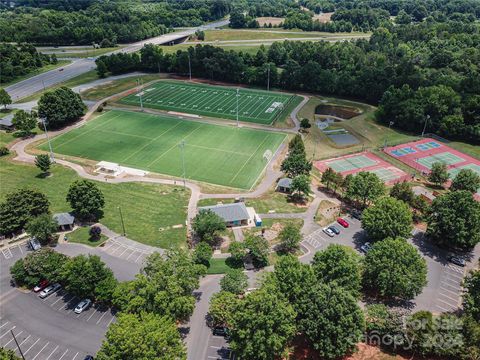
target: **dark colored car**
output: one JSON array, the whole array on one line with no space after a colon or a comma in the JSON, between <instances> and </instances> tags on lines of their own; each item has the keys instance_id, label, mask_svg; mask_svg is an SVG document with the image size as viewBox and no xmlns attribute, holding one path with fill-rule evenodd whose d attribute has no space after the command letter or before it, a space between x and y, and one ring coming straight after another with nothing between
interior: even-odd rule
<instances>
[{"instance_id":1,"label":"dark colored car","mask_svg":"<svg viewBox=\"0 0 480 360\"><path fill-rule=\"evenodd\" d=\"M330 229L337 235L341 234L340 233L340 229L338 229L335 225L334 227L333 225L328 228Z\"/></svg>"},{"instance_id":2,"label":"dark colored car","mask_svg":"<svg viewBox=\"0 0 480 360\"><path fill-rule=\"evenodd\" d=\"M224 337L228 336L228 328L224 327L214 327L213 331L213 335L218 336L224 336Z\"/></svg>"},{"instance_id":3,"label":"dark colored car","mask_svg":"<svg viewBox=\"0 0 480 360\"><path fill-rule=\"evenodd\" d=\"M354 219L361 220L362 216L362 213L359 211L353 211L351 214L351 215Z\"/></svg>"},{"instance_id":4,"label":"dark colored car","mask_svg":"<svg viewBox=\"0 0 480 360\"><path fill-rule=\"evenodd\" d=\"M447 260L454 264L462 267L466 266L466 262L463 258L456 256L449 256Z\"/></svg>"},{"instance_id":5,"label":"dark colored car","mask_svg":"<svg viewBox=\"0 0 480 360\"><path fill-rule=\"evenodd\" d=\"M92 355L88 355L83 359L86 360L94 360L94 357Z\"/></svg>"}]
</instances>

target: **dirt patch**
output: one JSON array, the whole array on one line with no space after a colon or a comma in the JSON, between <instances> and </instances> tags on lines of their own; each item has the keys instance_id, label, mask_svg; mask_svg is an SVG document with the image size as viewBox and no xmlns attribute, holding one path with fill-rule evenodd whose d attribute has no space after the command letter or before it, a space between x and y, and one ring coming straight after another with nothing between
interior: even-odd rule
<instances>
[{"instance_id":1,"label":"dirt patch","mask_svg":"<svg viewBox=\"0 0 480 360\"><path fill-rule=\"evenodd\" d=\"M264 27L262 26L267 25L272 24L272 26L277 26L284 22L285 18L275 17L257 17L256 19L261 27Z\"/></svg>"},{"instance_id":2,"label":"dirt patch","mask_svg":"<svg viewBox=\"0 0 480 360\"><path fill-rule=\"evenodd\" d=\"M340 205L330 201L326 200L322 200L319 205L316 216L316 221L320 226L325 226L331 223L336 218L340 211Z\"/></svg>"},{"instance_id":3,"label":"dirt patch","mask_svg":"<svg viewBox=\"0 0 480 360\"><path fill-rule=\"evenodd\" d=\"M314 21L318 20L321 23L326 23L331 21L331 18L333 14L333 12L328 12L330 13L326 13L316 14L313 16L313 18Z\"/></svg>"},{"instance_id":4,"label":"dirt patch","mask_svg":"<svg viewBox=\"0 0 480 360\"><path fill-rule=\"evenodd\" d=\"M315 109L315 115L334 116L343 119L350 119L359 115L362 113L359 109L352 107L344 106L340 106L325 104L319 104Z\"/></svg>"}]
</instances>

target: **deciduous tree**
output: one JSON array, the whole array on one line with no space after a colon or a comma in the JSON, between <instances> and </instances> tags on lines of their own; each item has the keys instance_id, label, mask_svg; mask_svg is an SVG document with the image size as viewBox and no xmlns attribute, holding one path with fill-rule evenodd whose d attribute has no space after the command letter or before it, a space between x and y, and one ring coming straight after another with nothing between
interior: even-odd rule
<instances>
[{"instance_id":1,"label":"deciduous tree","mask_svg":"<svg viewBox=\"0 0 480 360\"><path fill-rule=\"evenodd\" d=\"M192 225L193 229L200 239L209 243L209 244L213 244L217 239L215 238L219 231L222 231L226 229L226 225L224 220L219 216L211 210L200 210L194 219Z\"/></svg>"},{"instance_id":2,"label":"deciduous tree","mask_svg":"<svg viewBox=\"0 0 480 360\"><path fill-rule=\"evenodd\" d=\"M292 224L287 224L281 231L279 235L281 241L280 246L282 249L284 251L293 253L298 250L301 242L302 238L299 227Z\"/></svg>"},{"instance_id":3,"label":"deciduous tree","mask_svg":"<svg viewBox=\"0 0 480 360\"><path fill-rule=\"evenodd\" d=\"M4 106L4 108L5 108L12 103L12 100L10 96L5 89L1 88L0 89L0 104Z\"/></svg>"},{"instance_id":4,"label":"deciduous tree","mask_svg":"<svg viewBox=\"0 0 480 360\"><path fill-rule=\"evenodd\" d=\"M288 177L293 178L300 175L308 175L312 168L312 163L307 160L303 154L297 153L292 153L282 162L281 169Z\"/></svg>"},{"instance_id":5,"label":"deciduous tree","mask_svg":"<svg viewBox=\"0 0 480 360\"><path fill-rule=\"evenodd\" d=\"M17 131L19 131L21 135L26 136L30 135L37 125L37 114L34 112L29 113L23 110L18 110L14 115L13 120L12 118L12 123Z\"/></svg>"},{"instance_id":6,"label":"deciduous tree","mask_svg":"<svg viewBox=\"0 0 480 360\"><path fill-rule=\"evenodd\" d=\"M375 241L379 241L388 237L397 238L395 237L407 238L411 235L412 227L412 214L408 205L404 202L391 197L384 197L377 200L374 205L364 210L362 214L362 228L366 230L370 238Z\"/></svg>"},{"instance_id":7,"label":"deciduous tree","mask_svg":"<svg viewBox=\"0 0 480 360\"><path fill-rule=\"evenodd\" d=\"M175 323L172 319L168 317L146 312L138 314L121 314L117 317L117 321L110 326L106 334L106 338L103 342L101 348L97 354L95 359L102 360L121 360L125 359L138 360L173 359L186 359L186 351Z\"/></svg>"},{"instance_id":8,"label":"deciduous tree","mask_svg":"<svg viewBox=\"0 0 480 360\"><path fill-rule=\"evenodd\" d=\"M404 201L406 203L411 205L415 196L415 195L412 189L412 185L409 183L405 181L401 182L399 182L394 184L390 191L390 196L396 199Z\"/></svg>"},{"instance_id":9,"label":"deciduous tree","mask_svg":"<svg viewBox=\"0 0 480 360\"><path fill-rule=\"evenodd\" d=\"M427 234L434 242L441 246L469 250L473 248L480 240L480 204L475 200L470 192L461 190L441 195L434 200L431 206L427 221L428 225Z\"/></svg>"},{"instance_id":10,"label":"deciduous tree","mask_svg":"<svg viewBox=\"0 0 480 360\"><path fill-rule=\"evenodd\" d=\"M269 244L267 240L260 236L249 235L245 239L244 243L253 262L254 266L258 268L267 266L269 263L268 257L269 253Z\"/></svg>"},{"instance_id":11,"label":"deciduous tree","mask_svg":"<svg viewBox=\"0 0 480 360\"><path fill-rule=\"evenodd\" d=\"M476 321L480 322L480 270L472 270L467 276L464 281L463 285L466 291L463 297L463 304L465 312L470 316L472 316Z\"/></svg>"},{"instance_id":12,"label":"deciduous tree","mask_svg":"<svg viewBox=\"0 0 480 360\"><path fill-rule=\"evenodd\" d=\"M38 216L32 219L27 223L26 228L27 231L30 236L35 238L43 244L47 244L51 240L58 229L58 224L56 220L52 218L50 214L45 213Z\"/></svg>"},{"instance_id":13,"label":"deciduous tree","mask_svg":"<svg viewBox=\"0 0 480 360\"><path fill-rule=\"evenodd\" d=\"M193 261L197 264L201 264L207 267L211 266L210 265L210 260L212 256L213 252L212 247L207 243L203 241L196 245L195 249L193 253Z\"/></svg>"},{"instance_id":14,"label":"deciduous tree","mask_svg":"<svg viewBox=\"0 0 480 360\"><path fill-rule=\"evenodd\" d=\"M307 175L299 175L294 178L293 178L290 189L291 189L292 195L297 196L302 199L306 197L311 194L310 183L310 177Z\"/></svg>"},{"instance_id":15,"label":"deciduous tree","mask_svg":"<svg viewBox=\"0 0 480 360\"><path fill-rule=\"evenodd\" d=\"M221 290L224 291L230 292L234 294L242 294L248 285L248 276L244 273L242 269L231 269L226 272L224 276L220 282Z\"/></svg>"},{"instance_id":16,"label":"deciduous tree","mask_svg":"<svg viewBox=\"0 0 480 360\"><path fill-rule=\"evenodd\" d=\"M101 217L103 208L105 204L104 195L94 182L87 180L77 180L71 184L67 194L66 200L69 202L77 217L86 220L95 220Z\"/></svg>"},{"instance_id":17,"label":"deciduous tree","mask_svg":"<svg viewBox=\"0 0 480 360\"><path fill-rule=\"evenodd\" d=\"M57 128L66 125L75 121L85 114L86 107L81 99L80 95L75 93L74 91L67 87L60 87L60 88L44 93L41 97L38 103L38 113L39 117L47 121L47 126L51 128Z\"/></svg>"},{"instance_id":18,"label":"deciduous tree","mask_svg":"<svg viewBox=\"0 0 480 360\"><path fill-rule=\"evenodd\" d=\"M214 294L210 300L210 305L208 314L214 326L223 326L230 327L232 323L233 314L234 314L240 302L239 298L236 294L229 292L225 291L221 291Z\"/></svg>"},{"instance_id":19,"label":"deciduous tree","mask_svg":"<svg viewBox=\"0 0 480 360\"><path fill-rule=\"evenodd\" d=\"M373 202L380 197L385 193L385 185L377 175L373 173L369 172L360 172L352 178L346 193L347 197L353 200L360 201L364 208L369 202Z\"/></svg>"},{"instance_id":20,"label":"deciduous tree","mask_svg":"<svg viewBox=\"0 0 480 360\"><path fill-rule=\"evenodd\" d=\"M364 287L384 298L395 298L407 300L412 298L419 294L427 283L427 267L425 261L414 246L408 243L403 239L396 239L388 238L374 244L372 249L366 254L365 261L363 281Z\"/></svg>"},{"instance_id":21,"label":"deciduous tree","mask_svg":"<svg viewBox=\"0 0 480 360\"><path fill-rule=\"evenodd\" d=\"M48 173L49 170L52 163L50 158L49 155L45 154L40 154L35 157L35 165L44 173Z\"/></svg>"},{"instance_id":22,"label":"deciduous tree","mask_svg":"<svg viewBox=\"0 0 480 360\"><path fill-rule=\"evenodd\" d=\"M432 165L429 176L428 175L428 180L438 186L442 186L448 179L449 177L446 164L442 162L436 162L432 164Z\"/></svg>"},{"instance_id":23,"label":"deciduous tree","mask_svg":"<svg viewBox=\"0 0 480 360\"><path fill-rule=\"evenodd\" d=\"M473 193L477 192L480 188L480 176L471 169L461 169L455 177L452 182L450 189L452 191L465 190Z\"/></svg>"}]
</instances>

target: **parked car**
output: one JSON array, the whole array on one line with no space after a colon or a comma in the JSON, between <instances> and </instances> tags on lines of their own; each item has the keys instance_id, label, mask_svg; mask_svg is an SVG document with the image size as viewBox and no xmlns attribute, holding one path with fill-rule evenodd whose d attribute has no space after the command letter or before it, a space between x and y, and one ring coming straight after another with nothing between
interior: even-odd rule
<instances>
[{"instance_id":1,"label":"parked car","mask_svg":"<svg viewBox=\"0 0 480 360\"><path fill-rule=\"evenodd\" d=\"M342 218L338 218L337 221L339 224L345 228L348 228L349 227L349 223L344 219Z\"/></svg>"},{"instance_id":2,"label":"parked car","mask_svg":"<svg viewBox=\"0 0 480 360\"><path fill-rule=\"evenodd\" d=\"M41 249L41 245L37 239L36 238L32 238L28 240L28 245L33 251L37 251L37 250Z\"/></svg>"},{"instance_id":3,"label":"parked car","mask_svg":"<svg viewBox=\"0 0 480 360\"><path fill-rule=\"evenodd\" d=\"M75 308L74 311L77 314L81 314L84 310L88 309L88 308L91 304L92 303L90 299L84 299L80 301Z\"/></svg>"},{"instance_id":4,"label":"parked car","mask_svg":"<svg viewBox=\"0 0 480 360\"><path fill-rule=\"evenodd\" d=\"M218 336L222 336L227 337L228 335L228 328L226 327L218 327L220 326L213 328L213 335Z\"/></svg>"},{"instance_id":5,"label":"parked car","mask_svg":"<svg viewBox=\"0 0 480 360\"><path fill-rule=\"evenodd\" d=\"M463 258L456 256L453 255L448 257L448 261L449 261L454 264L462 267L466 266L466 262Z\"/></svg>"},{"instance_id":6,"label":"parked car","mask_svg":"<svg viewBox=\"0 0 480 360\"><path fill-rule=\"evenodd\" d=\"M64 71L64 68L60 68L59 71L59 72Z\"/></svg>"},{"instance_id":7,"label":"parked car","mask_svg":"<svg viewBox=\"0 0 480 360\"><path fill-rule=\"evenodd\" d=\"M43 281L39 281L41 282L35 286L33 290L34 292L38 292L42 290L48 286L49 284L50 283L46 280L41 280Z\"/></svg>"},{"instance_id":8,"label":"parked car","mask_svg":"<svg viewBox=\"0 0 480 360\"><path fill-rule=\"evenodd\" d=\"M94 360L94 357L92 355L88 355L83 359L86 360Z\"/></svg>"},{"instance_id":9,"label":"parked car","mask_svg":"<svg viewBox=\"0 0 480 360\"><path fill-rule=\"evenodd\" d=\"M61 285L57 283L55 283L55 284L47 286L44 290L41 291L39 297L43 299L49 296L57 291L61 288Z\"/></svg>"},{"instance_id":10,"label":"parked car","mask_svg":"<svg viewBox=\"0 0 480 360\"><path fill-rule=\"evenodd\" d=\"M323 228L323 232L329 236L330 237L334 237L335 235L334 231L329 227L327 228Z\"/></svg>"},{"instance_id":11,"label":"parked car","mask_svg":"<svg viewBox=\"0 0 480 360\"><path fill-rule=\"evenodd\" d=\"M333 225L328 228L331 229L331 231L332 231L337 235L341 234L340 233L340 229L337 227Z\"/></svg>"},{"instance_id":12,"label":"parked car","mask_svg":"<svg viewBox=\"0 0 480 360\"><path fill-rule=\"evenodd\" d=\"M356 219L359 220L361 220L362 216L362 212L361 212L357 210L353 211L352 210L351 216Z\"/></svg>"},{"instance_id":13,"label":"parked car","mask_svg":"<svg viewBox=\"0 0 480 360\"><path fill-rule=\"evenodd\" d=\"M372 248L371 244L369 243L371 242L366 242L365 244L360 247L361 251L364 253L368 253Z\"/></svg>"}]
</instances>

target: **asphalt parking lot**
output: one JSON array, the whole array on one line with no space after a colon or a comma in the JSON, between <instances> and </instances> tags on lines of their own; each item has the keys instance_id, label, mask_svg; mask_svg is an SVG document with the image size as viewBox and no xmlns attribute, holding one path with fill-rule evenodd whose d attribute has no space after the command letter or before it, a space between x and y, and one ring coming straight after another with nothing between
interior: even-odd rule
<instances>
[{"instance_id":1,"label":"asphalt parking lot","mask_svg":"<svg viewBox=\"0 0 480 360\"><path fill-rule=\"evenodd\" d=\"M127 261L140 264L143 263L144 259L152 253L139 247L130 246L122 243L114 239L110 239L102 246L98 249L111 255L122 259Z\"/></svg>"},{"instance_id":2,"label":"asphalt parking lot","mask_svg":"<svg viewBox=\"0 0 480 360\"><path fill-rule=\"evenodd\" d=\"M421 232L415 229L409 242L418 248L423 257L426 261L428 270L427 278L428 282L422 293L417 296L409 305L415 310L427 310L435 313L456 311L461 306L462 282L466 272L465 268L458 266L447 261L447 253L428 243ZM300 258L303 263L310 263L315 253L324 249L330 244L342 244L353 248L360 252L360 247L369 239L361 227L361 221L350 217L344 217L350 224L349 228L343 228L338 223L333 223L340 229L341 233L333 237L329 237L320 229L312 233L305 237L302 243L309 251Z\"/></svg>"},{"instance_id":3,"label":"asphalt parking lot","mask_svg":"<svg viewBox=\"0 0 480 360\"><path fill-rule=\"evenodd\" d=\"M227 341L221 336L214 336L212 335L209 339L206 360L229 360L233 358L229 349Z\"/></svg>"}]
</instances>

